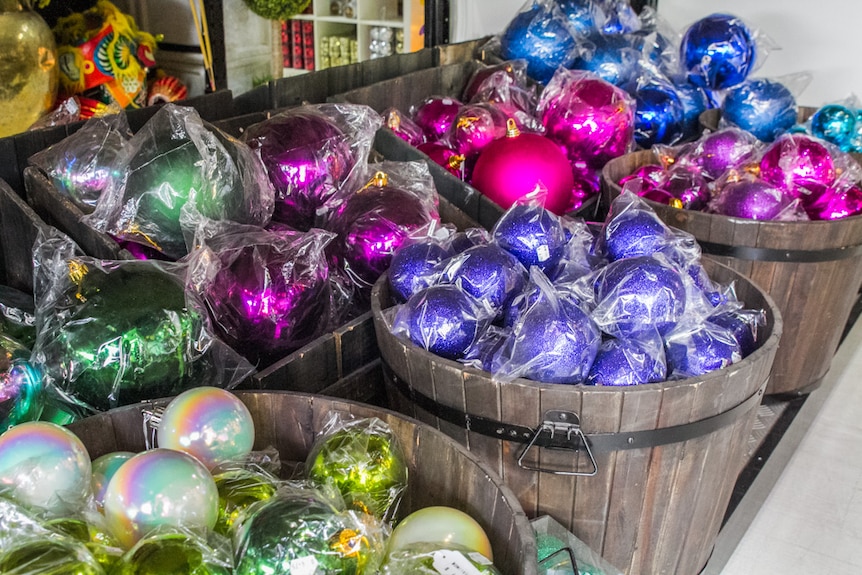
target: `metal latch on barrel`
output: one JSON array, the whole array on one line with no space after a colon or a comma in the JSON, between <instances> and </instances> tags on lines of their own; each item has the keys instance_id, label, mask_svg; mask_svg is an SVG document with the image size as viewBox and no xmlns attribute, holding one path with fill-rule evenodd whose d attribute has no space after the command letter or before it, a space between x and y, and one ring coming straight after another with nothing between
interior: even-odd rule
<instances>
[{"instance_id":1,"label":"metal latch on barrel","mask_svg":"<svg viewBox=\"0 0 862 575\"><path fill-rule=\"evenodd\" d=\"M577 413L561 410L550 410L545 413L542 424L536 429L531 438L519 455L517 462L520 467L527 470L570 476L595 476L598 471L597 464L589 445L588 439L580 428L580 419ZM535 446L551 449L571 451L575 453L582 451L586 454L589 460L590 470L549 468L539 465L531 465L525 461L528 452Z\"/></svg>"}]
</instances>

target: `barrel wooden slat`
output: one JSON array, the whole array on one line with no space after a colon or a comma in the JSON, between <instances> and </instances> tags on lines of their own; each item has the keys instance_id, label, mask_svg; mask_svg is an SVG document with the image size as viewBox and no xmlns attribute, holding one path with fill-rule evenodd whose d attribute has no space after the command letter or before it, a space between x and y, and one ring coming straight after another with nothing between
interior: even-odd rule
<instances>
[{"instance_id":1,"label":"barrel wooden slat","mask_svg":"<svg viewBox=\"0 0 862 575\"><path fill-rule=\"evenodd\" d=\"M532 426L537 426L542 419L539 387L522 380L501 386L501 422L514 422L529 421L533 422ZM504 471L503 476L504 481L515 493L528 516L535 517L538 513L538 482L532 473L519 473L516 462L523 445L519 443L505 442L503 448Z\"/></svg>"},{"instance_id":2,"label":"barrel wooden slat","mask_svg":"<svg viewBox=\"0 0 862 575\"><path fill-rule=\"evenodd\" d=\"M466 406L462 371L455 366L433 363L429 374L434 383L435 401L446 405L450 405L461 411L466 413ZM462 444L467 445L467 432L465 428L445 421L440 421L440 430L454 438Z\"/></svg>"},{"instance_id":3,"label":"barrel wooden slat","mask_svg":"<svg viewBox=\"0 0 862 575\"><path fill-rule=\"evenodd\" d=\"M492 382L489 390L486 377L481 372L469 369L464 371L463 379L466 409L467 413L497 421L501 421L501 395L499 382ZM502 476L503 472L501 441L478 434L469 434L468 439L468 447L486 462L496 472Z\"/></svg>"}]
</instances>

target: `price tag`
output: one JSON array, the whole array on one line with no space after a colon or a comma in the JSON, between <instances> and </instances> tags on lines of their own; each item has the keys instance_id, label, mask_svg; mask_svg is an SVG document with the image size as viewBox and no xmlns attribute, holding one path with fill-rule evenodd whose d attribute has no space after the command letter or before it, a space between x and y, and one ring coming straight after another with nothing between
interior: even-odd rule
<instances>
[{"instance_id":1,"label":"price tag","mask_svg":"<svg viewBox=\"0 0 862 575\"><path fill-rule=\"evenodd\" d=\"M542 245L537 247L537 257L540 262L544 262L550 258L550 251L548 245Z\"/></svg>"},{"instance_id":2,"label":"price tag","mask_svg":"<svg viewBox=\"0 0 862 575\"><path fill-rule=\"evenodd\" d=\"M317 570L318 562L314 556L306 556L291 560L288 566L290 571L291 575L314 575Z\"/></svg>"},{"instance_id":3,"label":"price tag","mask_svg":"<svg viewBox=\"0 0 862 575\"><path fill-rule=\"evenodd\" d=\"M473 562L481 565L490 566L492 565L492 562L486 557L482 554L477 552L469 552L468 555Z\"/></svg>"},{"instance_id":4,"label":"price tag","mask_svg":"<svg viewBox=\"0 0 862 575\"><path fill-rule=\"evenodd\" d=\"M432 553L433 561L433 568L441 575L482 575L480 571L460 552L452 550L437 550Z\"/></svg>"}]
</instances>

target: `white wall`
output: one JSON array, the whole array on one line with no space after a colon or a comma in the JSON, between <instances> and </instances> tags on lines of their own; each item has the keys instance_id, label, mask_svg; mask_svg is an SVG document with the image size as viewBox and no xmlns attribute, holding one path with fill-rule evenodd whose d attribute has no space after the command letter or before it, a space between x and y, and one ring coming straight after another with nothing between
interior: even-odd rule
<instances>
[{"instance_id":1,"label":"white wall","mask_svg":"<svg viewBox=\"0 0 862 575\"><path fill-rule=\"evenodd\" d=\"M715 12L724 12L739 16L751 26L759 29L781 46L781 50L770 53L760 69L753 75L772 77L803 71L812 72L813 78L811 84L798 98L799 104L813 106L842 99L853 93L862 99L862 3L858 0L658 0L659 13L681 32L695 20ZM524 2L517 0L454 0L453 4L460 10L464 4L472 17L465 23L455 21L459 13L454 14L452 23L453 41L456 32L462 33L461 39L469 39L500 32Z\"/></svg>"}]
</instances>

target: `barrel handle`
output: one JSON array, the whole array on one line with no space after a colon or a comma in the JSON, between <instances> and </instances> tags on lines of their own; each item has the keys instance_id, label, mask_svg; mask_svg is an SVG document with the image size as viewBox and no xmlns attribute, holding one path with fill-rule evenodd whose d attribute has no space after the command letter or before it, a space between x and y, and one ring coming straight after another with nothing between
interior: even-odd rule
<instances>
[{"instance_id":1,"label":"barrel handle","mask_svg":"<svg viewBox=\"0 0 862 575\"><path fill-rule=\"evenodd\" d=\"M598 468L586 437L580 427L580 418L575 412L560 410L548 410L545 415L542 423L536 430L518 457L517 462L519 467L526 470L543 472L557 475L572 476L584 476L589 477L597 474ZM589 458L592 469L588 471L574 471L558 469L550 469L523 463L528 452L536 443L540 436L545 433L549 434L550 449L570 450L576 452L583 448Z\"/></svg>"}]
</instances>

